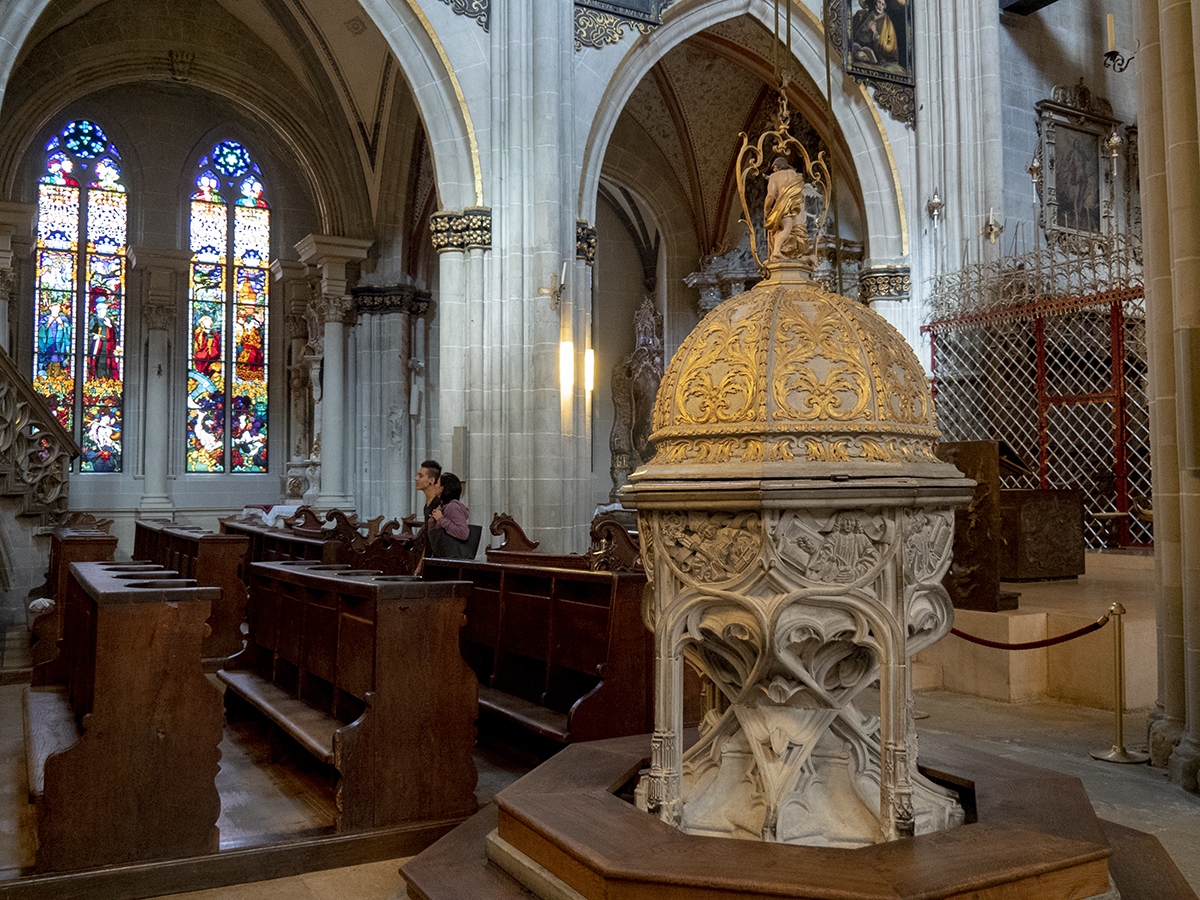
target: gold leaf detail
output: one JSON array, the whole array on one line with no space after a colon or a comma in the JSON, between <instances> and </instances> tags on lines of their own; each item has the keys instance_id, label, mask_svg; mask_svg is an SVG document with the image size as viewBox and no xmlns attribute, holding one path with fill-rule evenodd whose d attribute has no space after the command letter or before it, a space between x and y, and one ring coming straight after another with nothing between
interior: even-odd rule
<instances>
[{"instance_id":1,"label":"gold leaf detail","mask_svg":"<svg viewBox=\"0 0 1200 900\"><path fill-rule=\"evenodd\" d=\"M794 459L794 454L792 450L790 439L783 439L776 442L770 451L769 458L772 461L779 461L792 462Z\"/></svg>"}]
</instances>

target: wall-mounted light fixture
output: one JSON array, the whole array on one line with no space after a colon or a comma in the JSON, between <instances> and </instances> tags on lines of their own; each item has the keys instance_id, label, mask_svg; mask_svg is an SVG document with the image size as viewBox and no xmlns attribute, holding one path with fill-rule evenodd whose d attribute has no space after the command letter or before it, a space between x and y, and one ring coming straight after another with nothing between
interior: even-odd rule
<instances>
[{"instance_id":1,"label":"wall-mounted light fixture","mask_svg":"<svg viewBox=\"0 0 1200 900\"><path fill-rule=\"evenodd\" d=\"M940 198L938 189L936 186L932 197L928 202L926 208L928 213L933 220L935 230L937 230L941 212L945 205L944 201Z\"/></svg>"},{"instance_id":2,"label":"wall-mounted light fixture","mask_svg":"<svg viewBox=\"0 0 1200 900\"><path fill-rule=\"evenodd\" d=\"M574 386L574 352L573 341L560 341L560 390L564 399L569 398L573 392Z\"/></svg>"},{"instance_id":3,"label":"wall-mounted light fixture","mask_svg":"<svg viewBox=\"0 0 1200 900\"><path fill-rule=\"evenodd\" d=\"M1133 59L1140 47L1140 40L1136 41L1134 50L1127 59L1116 48L1114 15L1110 13L1107 17L1107 50L1104 55L1105 60L1104 64L1106 68L1112 68L1116 73L1124 72Z\"/></svg>"},{"instance_id":4,"label":"wall-mounted light fixture","mask_svg":"<svg viewBox=\"0 0 1200 900\"><path fill-rule=\"evenodd\" d=\"M565 286L568 262L564 259L562 266L561 274L551 273L550 288L538 288L538 294L550 297L550 307L553 312L558 309Z\"/></svg>"},{"instance_id":5,"label":"wall-mounted light fixture","mask_svg":"<svg viewBox=\"0 0 1200 900\"><path fill-rule=\"evenodd\" d=\"M988 218L984 226L980 232L990 243L994 244L999 236L1004 230L1004 226L996 221L994 215L994 209L990 207Z\"/></svg>"},{"instance_id":6,"label":"wall-mounted light fixture","mask_svg":"<svg viewBox=\"0 0 1200 900\"><path fill-rule=\"evenodd\" d=\"M595 353L593 348L588 348L585 350L584 365L584 383L585 391L590 395L594 389L595 377Z\"/></svg>"}]
</instances>

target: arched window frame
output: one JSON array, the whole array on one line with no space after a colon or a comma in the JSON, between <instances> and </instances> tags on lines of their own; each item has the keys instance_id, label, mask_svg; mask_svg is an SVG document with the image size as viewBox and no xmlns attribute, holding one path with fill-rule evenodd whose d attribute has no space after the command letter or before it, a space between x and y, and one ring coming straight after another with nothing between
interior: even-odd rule
<instances>
[{"instance_id":1,"label":"arched window frame","mask_svg":"<svg viewBox=\"0 0 1200 900\"><path fill-rule=\"evenodd\" d=\"M260 474L267 472L270 218L259 167L242 143L223 139L200 159L189 204L188 231L192 259L189 276L186 471L190 473Z\"/></svg>"},{"instance_id":2,"label":"arched window frame","mask_svg":"<svg viewBox=\"0 0 1200 900\"><path fill-rule=\"evenodd\" d=\"M82 452L78 465L80 472L120 473L123 461L124 359L128 194L121 180L121 155L100 126L89 119L76 119L68 123L47 142L37 193L36 278L33 324L33 383L61 424L78 439Z\"/></svg>"}]
</instances>

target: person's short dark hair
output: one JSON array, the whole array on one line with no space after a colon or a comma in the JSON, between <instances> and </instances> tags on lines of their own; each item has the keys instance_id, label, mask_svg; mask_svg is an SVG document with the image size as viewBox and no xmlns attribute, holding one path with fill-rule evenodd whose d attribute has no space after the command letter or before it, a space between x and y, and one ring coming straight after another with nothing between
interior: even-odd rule
<instances>
[{"instance_id":1,"label":"person's short dark hair","mask_svg":"<svg viewBox=\"0 0 1200 900\"><path fill-rule=\"evenodd\" d=\"M442 489L440 494L440 498L443 504L448 503L453 500L457 500L461 497L462 491L462 484L459 478L455 474L447 472L440 476L439 483Z\"/></svg>"},{"instance_id":2,"label":"person's short dark hair","mask_svg":"<svg viewBox=\"0 0 1200 900\"><path fill-rule=\"evenodd\" d=\"M420 463L419 467L427 470L432 473L434 483L440 482L442 468L439 462L432 459L428 459Z\"/></svg>"}]
</instances>

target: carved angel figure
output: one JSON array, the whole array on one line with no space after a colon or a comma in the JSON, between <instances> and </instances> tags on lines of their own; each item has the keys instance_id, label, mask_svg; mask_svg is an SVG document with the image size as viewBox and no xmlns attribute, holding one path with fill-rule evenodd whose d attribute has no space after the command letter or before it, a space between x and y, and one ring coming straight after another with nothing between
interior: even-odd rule
<instances>
[{"instance_id":1,"label":"carved angel figure","mask_svg":"<svg viewBox=\"0 0 1200 900\"><path fill-rule=\"evenodd\" d=\"M808 235L806 225L806 213L805 180L786 158L778 156L772 162L764 206L764 225L768 236L770 252L767 262L776 262L786 259L797 259L808 252Z\"/></svg>"}]
</instances>

